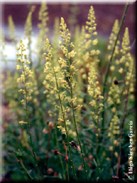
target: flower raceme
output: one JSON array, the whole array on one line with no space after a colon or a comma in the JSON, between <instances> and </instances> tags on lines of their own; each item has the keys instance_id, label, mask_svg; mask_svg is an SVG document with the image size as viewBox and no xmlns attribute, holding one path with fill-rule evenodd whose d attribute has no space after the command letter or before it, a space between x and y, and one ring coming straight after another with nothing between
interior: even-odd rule
<instances>
[{"instance_id":1,"label":"flower raceme","mask_svg":"<svg viewBox=\"0 0 137 183\"><path fill-rule=\"evenodd\" d=\"M27 51L26 50L22 40L20 40L20 43L18 49L21 52L16 54L18 57L18 63L16 67L16 68L19 72L21 69L21 74L19 78L18 77L17 82L21 88L20 87L19 92L20 92L24 94L24 97L27 103L30 99L31 101L31 95L33 91L32 86L33 72L29 69L29 65L30 63L28 59L27 61L27 54L23 52ZM24 99L22 99L21 103L24 105Z\"/></svg>"}]
</instances>

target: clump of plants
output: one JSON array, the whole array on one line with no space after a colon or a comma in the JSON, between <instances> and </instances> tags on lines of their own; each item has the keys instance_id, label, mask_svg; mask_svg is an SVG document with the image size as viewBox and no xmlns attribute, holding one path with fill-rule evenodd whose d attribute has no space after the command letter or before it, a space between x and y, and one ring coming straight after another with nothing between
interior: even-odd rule
<instances>
[{"instance_id":1,"label":"clump of plants","mask_svg":"<svg viewBox=\"0 0 137 183\"><path fill-rule=\"evenodd\" d=\"M24 40L17 38L15 26L11 16L9 16L9 33L11 40L17 51L15 56L16 68L13 72L8 68L3 74L3 104L8 108L7 112L3 118L3 149L4 153L3 160L4 177L13 180L78 180L87 180L91 181L116 179L125 180L134 179L134 174L128 176L128 168L131 162L128 155L129 151L129 122L133 120L133 126L135 121L135 97L134 93L135 89L135 69L134 56L130 53L131 47L129 35L129 30L127 26L121 40L119 37L124 21L129 4L126 5L121 22L115 20L106 48L106 54L101 54L102 49L99 43L94 7L90 7L86 23L80 29L79 25L75 27L71 33L63 17L59 20L58 18L55 19L54 34L53 40L50 40L47 36L48 29L47 25L48 17L48 9L46 4L42 3L39 13L39 33L35 50L32 49L32 19L34 7L32 6L26 20L25 29L25 38L28 44L24 44ZM3 34L2 33L1 40L3 50L2 61L8 62L4 53L6 48ZM134 129L133 142L133 160L134 162L135 140L135 131Z\"/></svg>"}]
</instances>

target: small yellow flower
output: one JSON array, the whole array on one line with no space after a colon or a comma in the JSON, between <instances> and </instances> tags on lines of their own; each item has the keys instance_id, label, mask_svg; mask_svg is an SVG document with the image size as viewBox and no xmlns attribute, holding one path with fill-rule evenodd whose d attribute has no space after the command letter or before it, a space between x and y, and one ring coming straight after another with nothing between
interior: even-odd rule
<instances>
[{"instance_id":1,"label":"small yellow flower","mask_svg":"<svg viewBox=\"0 0 137 183\"><path fill-rule=\"evenodd\" d=\"M114 140L113 143L115 146L117 144L117 140Z\"/></svg>"},{"instance_id":2,"label":"small yellow flower","mask_svg":"<svg viewBox=\"0 0 137 183\"><path fill-rule=\"evenodd\" d=\"M111 158L106 158L107 161L111 160L109 159Z\"/></svg>"},{"instance_id":3,"label":"small yellow flower","mask_svg":"<svg viewBox=\"0 0 137 183\"><path fill-rule=\"evenodd\" d=\"M47 63L49 60L49 58L47 56L46 59Z\"/></svg>"},{"instance_id":4,"label":"small yellow flower","mask_svg":"<svg viewBox=\"0 0 137 183\"><path fill-rule=\"evenodd\" d=\"M68 120L66 122L67 127L68 126L72 123Z\"/></svg>"},{"instance_id":5,"label":"small yellow flower","mask_svg":"<svg viewBox=\"0 0 137 183\"><path fill-rule=\"evenodd\" d=\"M59 41L59 45L63 44L61 43L63 42Z\"/></svg>"},{"instance_id":6,"label":"small yellow flower","mask_svg":"<svg viewBox=\"0 0 137 183\"><path fill-rule=\"evenodd\" d=\"M16 60L20 62L22 60L20 58L16 58L18 59ZM18 55L17 54L17 56L18 56Z\"/></svg>"},{"instance_id":7,"label":"small yellow flower","mask_svg":"<svg viewBox=\"0 0 137 183\"><path fill-rule=\"evenodd\" d=\"M111 151L113 151L113 146L110 146L109 149Z\"/></svg>"},{"instance_id":8,"label":"small yellow flower","mask_svg":"<svg viewBox=\"0 0 137 183\"><path fill-rule=\"evenodd\" d=\"M16 67L17 70L20 70L21 68L20 64L19 66L18 64Z\"/></svg>"},{"instance_id":9,"label":"small yellow flower","mask_svg":"<svg viewBox=\"0 0 137 183\"><path fill-rule=\"evenodd\" d=\"M86 79L87 75L86 77L86 74L82 74L82 79Z\"/></svg>"},{"instance_id":10,"label":"small yellow flower","mask_svg":"<svg viewBox=\"0 0 137 183\"><path fill-rule=\"evenodd\" d=\"M69 55L69 59L71 57L74 57L76 53L73 49L68 55Z\"/></svg>"},{"instance_id":11,"label":"small yellow flower","mask_svg":"<svg viewBox=\"0 0 137 183\"><path fill-rule=\"evenodd\" d=\"M24 58L27 59L27 54L24 54Z\"/></svg>"},{"instance_id":12,"label":"small yellow flower","mask_svg":"<svg viewBox=\"0 0 137 183\"><path fill-rule=\"evenodd\" d=\"M57 126L57 128L62 129L62 126Z\"/></svg>"},{"instance_id":13,"label":"small yellow flower","mask_svg":"<svg viewBox=\"0 0 137 183\"><path fill-rule=\"evenodd\" d=\"M75 138L77 136L76 132L73 132L72 134Z\"/></svg>"},{"instance_id":14,"label":"small yellow flower","mask_svg":"<svg viewBox=\"0 0 137 183\"><path fill-rule=\"evenodd\" d=\"M93 43L91 44L96 45L98 44L98 39L93 40Z\"/></svg>"},{"instance_id":15,"label":"small yellow flower","mask_svg":"<svg viewBox=\"0 0 137 183\"><path fill-rule=\"evenodd\" d=\"M96 51L95 50L91 50L91 55L95 55L96 53Z\"/></svg>"},{"instance_id":16,"label":"small yellow flower","mask_svg":"<svg viewBox=\"0 0 137 183\"><path fill-rule=\"evenodd\" d=\"M93 35L97 35L97 34L96 30L94 33L93 31Z\"/></svg>"},{"instance_id":17,"label":"small yellow flower","mask_svg":"<svg viewBox=\"0 0 137 183\"><path fill-rule=\"evenodd\" d=\"M115 61L116 65L120 65L118 64L120 63L119 60L117 60Z\"/></svg>"},{"instance_id":18,"label":"small yellow flower","mask_svg":"<svg viewBox=\"0 0 137 183\"><path fill-rule=\"evenodd\" d=\"M22 60L21 59L21 63L24 63L26 61Z\"/></svg>"},{"instance_id":19,"label":"small yellow flower","mask_svg":"<svg viewBox=\"0 0 137 183\"><path fill-rule=\"evenodd\" d=\"M108 133L108 137L111 137L111 133Z\"/></svg>"},{"instance_id":20,"label":"small yellow flower","mask_svg":"<svg viewBox=\"0 0 137 183\"><path fill-rule=\"evenodd\" d=\"M62 133L66 133L66 131L64 127L62 127L61 130Z\"/></svg>"},{"instance_id":21,"label":"small yellow flower","mask_svg":"<svg viewBox=\"0 0 137 183\"><path fill-rule=\"evenodd\" d=\"M99 55L100 54L100 50L96 50L96 55Z\"/></svg>"},{"instance_id":22,"label":"small yellow flower","mask_svg":"<svg viewBox=\"0 0 137 183\"><path fill-rule=\"evenodd\" d=\"M116 108L114 107L110 110L114 113L116 112Z\"/></svg>"},{"instance_id":23,"label":"small yellow flower","mask_svg":"<svg viewBox=\"0 0 137 183\"><path fill-rule=\"evenodd\" d=\"M109 50L111 50L111 46L109 44L107 48Z\"/></svg>"},{"instance_id":24,"label":"small yellow flower","mask_svg":"<svg viewBox=\"0 0 137 183\"><path fill-rule=\"evenodd\" d=\"M124 69L123 71L123 68L121 68L117 71L120 73L123 73Z\"/></svg>"},{"instance_id":25,"label":"small yellow flower","mask_svg":"<svg viewBox=\"0 0 137 183\"><path fill-rule=\"evenodd\" d=\"M112 71L116 70L115 69L115 66L111 66L110 69Z\"/></svg>"}]
</instances>

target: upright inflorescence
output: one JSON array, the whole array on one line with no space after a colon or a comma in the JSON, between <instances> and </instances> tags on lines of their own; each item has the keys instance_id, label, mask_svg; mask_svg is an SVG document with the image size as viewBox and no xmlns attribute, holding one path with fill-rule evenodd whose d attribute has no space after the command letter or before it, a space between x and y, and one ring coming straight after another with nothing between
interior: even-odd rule
<instances>
[{"instance_id":1,"label":"upright inflorescence","mask_svg":"<svg viewBox=\"0 0 137 183\"><path fill-rule=\"evenodd\" d=\"M54 66L57 66L58 64L58 62L56 60L59 55L59 50L60 50L58 42L59 36L59 18L56 17L55 19L54 26L54 36L52 44L53 50L53 58Z\"/></svg>"},{"instance_id":2,"label":"upright inflorescence","mask_svg":"<svg viewBox=\"0 0 137 183\"><path fill-rule=\"evenodd\" d=\"M11 14L8 18L9 28L9 32L10 38L16 45L17 41L16 34L15 27Z\"/></svg>"},{"instance_id":3,"label":"upright inflorescence","mask_svg":"<svg viewBox=\"0 0 137 183\"><path fill-rule=\"evenodd\" d=\"M55 106L53 102L55 101L56 97L57 93L56 95L55 89L56 91L56 86L55 81L54 72L52 64L53 64L51 58L52 60L53 55L52 57L52 51L53 49L50 44L48 39L46 39L45 46L45 50L46 52L44 54L46 61L44 70L45 76L45 80L44 78L43 85L44 85L46 90L42 93L46 94L47 100L47 102L51 103ZM48 113L50 116L51 117L55 114L54 111L53 109L53 111L49 110Z\"/></svg>"},{"instance_id":4,"label":"upright inflorescence","mask_svg":"<svg viewBox=\"0 0 137 183\"><path fill-rule=\"evenodd\" d=\"M32 38L31 40L32 30L32 12L30 11L27 17L26 23L25 26L25 36L27 37L28 41L29 57L28 55L30 63L30 67L32 67L32 63L31 56L32 52L31 48Z\"/></svg>"},{"instance_id":5,"label":"upright inflorescence","mask_svg":"<svg viewBox=\"0 0 137 183\"><path fill-rule=\"evenodd\" d=\"M40 29L39 35L38 38L38 48L39 46L38 52L40 56L39 60L40 58L40 60L43 59L44 47L44 46L46 39L48 30L47 26L47 22L49 18L48 17L48 13L47 9L48 10L47 6L45 2L43 2L40 8L39 14L39 18L40 22L38 25L38 26Z\"/></svg>"},{"instance_id":6,"label":"upright inflorescence","mask_svg":"<svg viewBox=\"0 0 137 183\"><path fill-rule=\"evenodd\" d=\"M80 147L82 158L84 168L86 177L86 179L88 179L87 174L87 172L83 155L83 147L82 147L77 125L75 113L75 108L79 108L83 107L81 105L77 105L76 100L77 102L77 98L74 93L76 85L77 84L73 79L76 74L77 70L75 66L76 61L74 59L76 52L74 50L70 50L69 52L69 48L73 48L74 46L73 42L70 41L70 33L67 33L68 31L66 24L63 18L61 18L60 29L61 38L63 39L63 42L60 42L61 50L62 50L67 62L67 72L65 73L67 77L67 81L68 85L67 87L68 91L70 94L70 100L68 100L68 102L70 106L72 112L71 113L72 118L73 122L73 124L77 137L78 142Z\"/></svg>"},{"instance_id":7,"label":"upright inflorescence","mask_svg":"<svg viewBox=\"0 0 137 183\"><path fill-rule=\"evenodd\" d=\"M54 65L51 58L52 58L52 48L50 44L49 45L49 41L47 38L45 48L46 53L44 53L45 59L46 57L46 62L44 71L46 75L45 79L43 83L45 85L46 89L44 93L46 93L49 95L48 97L50 98L50 95L53 94L55 95L55 100L57 101L57 105L55 105L55 110L57 110L59 111L58 122L56 122L60 125L56 126L61 130L62 134L66 134L67 143L69 143L69 132L68 134L69 128L67 127L71 125L71 124L68 118L68 117L67 113L70 111L68 105L67 107L67 102L69 102L69 101L66 94L66 89L70 89L70 87L65 77L67 64L65 60L63 58L59 58L58 61L59 66L54 67ZM72 165L74 174L75 178L76 176L76 175L72 159L70 147L69 148L69 152ZM68 171L68 166L67 168L67 173ZM65 52L66 54L66 51Z\"/></svg>"},{"instance_id":8,"label":"upright inflorescence","mask_svg":"<svg viewBox=\"0 0 137 183\"><path fill-rule=\"evenodd\" d=\"M110 85L110 89L108 93L108 99L107 100L110 105L113 105L113 107L115 106L116 108L116 105L121 103L120 99L121 89L118 84L115 84L116 81L118 81L114 78L111 87ZM116 112L114 110L114 108L112 108L112 112Z\"/></svg>"},{"instance_id":9,"label":"upright inflorescence","mask_svg":"<svg viewBox=\"0 0 137 183\"><path fill-rule=\"evenodd\" d=\"M39 19L41 22L42 23L38 24L38 27L41 28L40 33L40 34L42 37L42 38L46 37L46 34L48 30L47 26L47 22L49 18L48 19L48 15L47 8L48 10L46 3L43 2L40 8L39 15Z\"/></svg>"},{"instance_id":10,"label":"upright inflorescence","mask_svg":"<svg viewBox=\"0 0 137 183\"><path fill-rule=\"evenodd\" d=\"M78 83L79 81L78 85L81 89L82 91L83 89L83 80L86 80L87 78L86 66L85 65L87 64L82 64L88 62L89 57L89 53L86 52L86 48L85 45L86 41L85 34L86 34L85 32L85 28L83 25L81 31L78 35L78 31L77 30L74 43L75 47L74 48L76 51L77 52L76 57L77 62L76 63L76 67L77 67L79 71L77 75L76 75Z\"/></svg>"},{"instance_id":11,"label":"upright inflorescence","mask_svg":"<svg viewBox=\"0 0 137 183\"><path fill-rule=\"evenodd\" d=\"M62 83L66 91L67 97L66 95L65 100L67 104L67 111L69 112L72 107L73 109L74 110L75 110L82 107L79 103L78 105L77 97L77 94L75 90L77 83L75 79L74 80L77 71L76 66L76 62L74 59L76 53L73 48L74 48L74 46L73 42L70 41L70 33L69 33L67 28L66 23L65 23L63 18L61 18L60 30L61 38L63 39L62 43L60 40L59 42L61 49L65 57L64 59L60 58L59 63L62 69L62 71L65 77L64 83ZM71 132L73 131L69 130L69 133L75 136L76 136L75 132Z\"/></svg>"},{"instance_id":12,"label":"upright inflorescence","mask_svg":"<svg viewBox=\"0 0 137 183\"><path fill-rule=\"evenodd\" d=\"M5 46L5 39L4 35L3 30L1 30L0 35L0 53L1 55L0 59L6 63L7 63L7 59L6 58L7 56L5 52L6 51Z\"/></svg>"},{"instance_id":13,"label":"upright inflorescence","mask_svg":"<svg viewBox=\"0 0 137 183\"><path fill-rule=\"evenodd\" d=\"M100 126L100 122L101 124L102 118L101 119L100 114L103 109L103 104L102 100L105 98L101 95L101 90L99 85L99 81L97 79L97 73L93 63L90 66L90 70L88 78L88 91L89 95L93 98L92 99L90 103L91 107L92 121L91 127L96 128L96 136L98 137L100 133L101 129ZM96 124L98 125L95 125Z\"/></svg>"},{"instance_id":14,"label":"upright inflorescence","mask_svg":"<svg viewBox=\"0 0 137 183\"><path fill-rule=\"evenodd\" d=\"M25 26L25 34L28 38L29 40L31 38L32 32L32 12L28 12L30 13L28 14ZM29 43L28 42L28 44L29 44Z\"/></svg>"},{"instance_id":15,"label":"upright inflorescence","mask_svg":"<svg viewBox=\"0 0 137 183\"><path fill-rule=\"evenodd\" d=\"M85 27L89 34L86 34L86 38L89 38L94 35L97 35L96 28L97 25L95 21L96 17L95 19L95 14L93 6L91 6L89 12L88 17L88 21L86 23L86 27ZM96 40L97 39L93 40L92 45L95 45L99 42Z\"/></svg>"},{"instance_id":16,"label":"upright inflorescence","mask_svg":"<svg viewBox=\"0 0 137 183\"><path fill-rule=\"evenodd\" d=\"M119 144L118 138L119 138L120 131L120 127L119 124L120 126L120 121L116 113L115 113L110 122L109 133L108 131L108 136L111 140L111 144L109 148L110 151L113 151L115 146L118 146Z\"/></svg>"},{"instance_id":17,"label":"upright inflorescence","mask_svg":"<svg viewBox=\"0 0 137 183\"><path fill-rule=\"evenodd\" d=\"M97 34L96 27L97 25L95 19L96 19L95 16L94 8L91 5L88 16L88 21L86 23L86 27L85 27L88 32L85 36L85 37L87 40L86 44L85 45L88 50L90 48L89 54L92 60L92 61L96 63L95 67L97 67L97 63L99 62L98 55L100 54L100 50L99 50L95 48L98 43L98 39L93 36L96 36Z\"/></svg>"},{"instance_id":18,"label":"upright inflorescence","mask_svg":"<svg viewBox=\"0 0 137 183\"><path fill-rule=\"evenodd\" d=\"M126 28L125 31L122 43L122 47L121 52L123 55L120 60L120 62L123 66L124 64L124 69L122 66L119 70L119 73L125 73L124 79L125 81L125 90L123 94L127 94L129 89L128 89L130 86L130 82L131 84L134 80L135 75L134 74L134 70L133 63L134 65L133 59L129 51L131 50L129 49L131 49L129 45L130 43L129 39L129 35L128 28Z\"/></svg>"},{"instance_id":19,"label":"upright inflorescence","mask_svg":"<svg viewBox=\"0 0 137 183\"><path fill-rule=\"evenodd\" d=\"M112 51L112 50L114 46L115 41L119 30L119 21L117 20L115 20L112 30L112 31L109 38L108 50ZM115 51L113 56L115 56L119 54L119 48L120 42L118 39L117 44L115 47Z\"/></svg>"},{"instance_id":20,"label":"upright inflorescence","mask_svg":"<svg viewBox=\"0 0 137 183\"><path fill-rule=\"evenodd\" d=\"M114 49L114 45L116 40L119 29L119 21L117 20L115 20L112 30L112 31L109 38L109 43L107 49L109 50L110 54L108 56L108 62L110 59L112 50ZM113 54L113 61L110 67L110 71L113 72L115 70L116 70L117 65L119 65L119 56L120 50L119 45L120 47L120 42L118 39L116 46L115 45L115 50Z\"/></svg>"},{"instance_id":21,"label":"upright inflorescence","mask_svg":"<svg viewBox=\"0 0 137 183\"><path fill-rule=\"evenodd\" d=\"M22 40L20 40L20 43L17 49L21 52L19 53L17 53L18 59L19 64L16 67L17 70L21 70L21 74L19 78L18 77L17 82L19 85L19 93L21 93L25 96L24 97L21 101L21 104L24 106L26 114L25 120L27 121L19 121L20 124L27 124L28 128L28 131L30 140L30 144L32 151L33 157L35 161L35 165L37 172L37 173L40 179L40 177L36 156L36 152L35 154L32 138L32 137L30 129L30 120L29 116L28 103L32 98L31 96L33 91L32 84L33 73L29 68L30 61L27 58L27 54L23 52L27 51L26 50L25 45L24 45Z\"/></svg>"},{"instance_id":22,"label":"upright inflorescence","mask_svg":"<svg viewBox=\"0 0 137 183\"><path fill-rule=\"evenodd\" d=\"M22 106L23 104L26 108L26 104L31 100L31 95L33 91L32 87L32 83L33 73L29 68L30 61L27 58L27 54L23 52L26 51L25 46L26 45L24 45L22 40L20 40L20 43L18 49L20 52L21 53L17 53L18 59L18 63L16 67L17 70L21 70L21 74L19 78L17 79L17 83L18 83L20 87L19 92L24 94L24 99L21 100Z\"/></svg>"}]
</instances>

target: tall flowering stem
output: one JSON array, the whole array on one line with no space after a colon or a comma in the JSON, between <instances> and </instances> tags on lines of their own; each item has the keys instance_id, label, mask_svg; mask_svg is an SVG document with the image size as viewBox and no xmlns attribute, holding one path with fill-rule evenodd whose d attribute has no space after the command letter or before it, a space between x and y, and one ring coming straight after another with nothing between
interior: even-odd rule
<instances>
[{"instance_id":1,"label":"tall flowering stem","mask_svg":"<svg viewBox=\"0 0 137 183\"><path fill-rule=\"evenodd\" d=\"M97 75L96 66L95 68L96 63L94 62L90 65L90 69L88 79L88 91L89 95L93 98L92 99L89 104L91 105L91 110L92 110L91 112L93 120L92 124L90 126L93 130L97 130L95 131L96 139L96 158L98 171L100 171L98 167L99 167L99 163L98 150L99 149L98 142L100 137L101 127L100 123L102 122L102 118L100 118L100 113L102 112L103 106L102 100L105 98L101 95L101 90L99 85L98 87L99 82L97 80ZM100 175L100 172L99 173Z\"/></svg>"},{"instance_id":2,"label":"tall flowering stem","mask_svg":"<svg viewBox=\"0 0 137 183\"><path fill-rule=\"evenodd\" d=\"M57 147L59 152L60 152L59 143L58 142L57 129L57 125L55 123L55 129L56 143ZM63 172L63 177L65 181L66 177L64 171L64 167L62 159L62 156L59 154L60 161Z\"/></svg>"},{"instance_id":3,"label":"tall flowering stem","mask_svg":"<svg viewBox=\"0 0 137 183\"><path fill-rule=\"evenodd\" d=\"M70 44L70 33L66 33L68 32L68 30L63 18L61 18L60 29L61 36L63 39L64 43L60 42L61 48L63 52L64 53L67 60L68 66L68 73L67 73L69 77L68 78L68 82L70 89L69 91L71 96L71 104L72 114L74 125L75 130L77 135L77 139L80 146L82 159L85 172L86 176L86 179L88 179L88 177L85 163L84 158L83 147L82 147L78 131L75 117L74 107L74 103L76 99L75 97L74 99L73 90L74 86L75 88L76 83L73 83L73 78L76 73L77 69L76 71L75 64L74 66L75 61L71 63L70 59L74 57L76 53L74 50L73 50L69 52L68 50L68 46L72 47L73 48L74 46L72 42Z\"/></svg>"},{"instance_id":4,"label":"tall flowering stem","mask_svg":"<svg viewBox=\"0 0 137 183\"><path fill-rule=\"evenodd\" d=\"M129 94L131 85L131 81L134 77L134 63L130 53L129 54L129 50L132 48L128 45L130 44L128 28L126 28L125 31L123 38L122 44L122 48L121 51L123 54L123 55L121 59L121 63L124 63L125 67L123 70L123 72L125 71L124 79L125 83L124 84L124 90L123 94L125 94L125 101L124 112L121 125L120 136L120 154L118 159L117 172L117 176L119 176L119 170L121 161L122 147L122 140L124 124L126 116L127 111L128 99Z\"/></svg>"},{"instance_id":5,"label":"tall flowering stem","mask_svg":"<svg viewBox=\"0 0 137 183\"><path fill-rule=\"evenodd\" d=\"M19 91L21 93L23 93L24 97L25 98L21 100L21 102L24 107L26 112L26 116L27 122L21 121L18 123L23 124L27 124L28 128L28 130L30 141L31 146L33 155L35 162L36 169L38 174L39 174L38 165L35 152L34 149L33 140L32 142L32 137L30 129L30 123L28 110L28 106L27 106L29 101L31 100L31 95L33 91L31 88L32 85L31 80L33 78L33 74L31 70L29 68L27 65L29 65L31 63L27 60L28 61L24 61L27 59L27 54L22 53L25 51L26 51L25 46L26 45L24 45L22 40L20 40L20 43L18 48L16 48L22 52L20 53L18 53L18 62L21 64L17 65L17 70L21 70L22 68L22 73L20 77L17 79L17 83L20 84L21 87L23 83L25 85L24 89L21 88ZM28 64L26 65L24 64Z\"/></svg>"},{"instance_id":6,"label":"tall flowering stem","mask_svg":"<svg viewBox=\"0 0 137 183\"><path fill-rule=\"evenodd\" d=\"M45 49L47 53L44 53L47 62L46 62L44 71L46 74L46 75L45 79L43 83L47 89L43 92L46 93L54 86L54 90L56 99L59 101L60 106L56 106L58 110L59 108L61 113L62 117L61 121L62 119L65 128L62 128L62 126L58 126L62 129L62 132L66 133L67 144L69 144L69 140L68 131L66 123L66 112L65 112L63 103L62 98L62 94L60 90L59 79L60 73L63 77L61 81L63 80L64 76L63 74L59 72L59 68L57 67L55 68L52 61L52 49L53 49L49 43L49 41L48 39L46 40ZM76 179L77 179L72 158L70 146L69 147L69 151L71 164L72 166L74 175ZM67 175L68 173L68 165L67 167ZM69 174L68 176L68 181L69 179Z\"/></svg>"},{"instance_id":7,"label":"tall flowering stem","mask_svg":"<svg viewBox=\"0 0 137 183\"><path fill-rule=\"evenodd\" d=\"M128 2L125 8L122 18L120 25L120 27L115 41L113 49L111 54L110 61L109 61L106 73L104 81L103 93L103 97L105 94L106 86L105 88L106 84L106 83L108 75L110 68L111 63L113 59L114 54L118 39L123 25L127 11L129 6L129 2ZM102 121L102 129L104 129L104 113L105 113L103 109L102 116L103 120Z\"/></svg>"},{"instance_id":8,"label":"tall flowering stem","mask_svg":"<svg viewBox=\"0 0 137 183\"><path fill-rule=\"evenodd\" d=\"M62 114L65 127L66 136L67 140L68 145L69 144L69 140L67 127L65 118L65 114L63 110L62 102L61 99L59 91L58 94L61 110ZM71 152L70 145L69 147L69 152L71 160L71 165L72 163L73 172L76 179L77 177L76 176L76 172L75 171L73 162ZM55 71L54 74L55 73L56 85L58 92L59 90L57 79ZM67 167L68 181L69 179L68 165Z\"/></svg>"}]
</instances>

